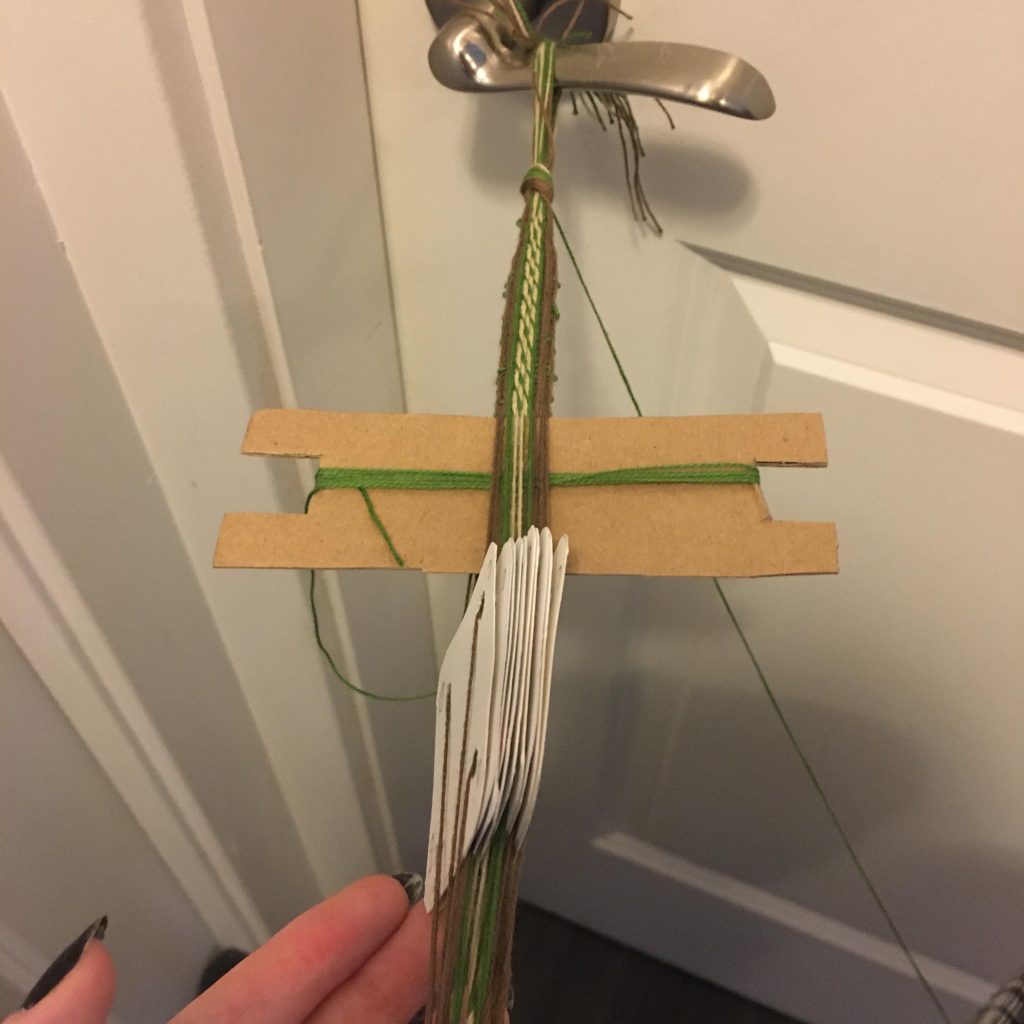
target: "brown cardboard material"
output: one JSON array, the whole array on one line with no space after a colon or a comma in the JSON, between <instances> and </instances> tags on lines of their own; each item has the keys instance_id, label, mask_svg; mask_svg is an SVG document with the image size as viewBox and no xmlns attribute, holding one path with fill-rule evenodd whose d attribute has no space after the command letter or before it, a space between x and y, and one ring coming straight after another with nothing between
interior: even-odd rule
<instances>
[{"instance_id":1,"label":"brown cardboard material","mask_svg":"<svg viewBox=\"0 0 1024 1024\"><path fill-rule=\"evenodd\" d=\"M760 576L838 572L835 524L773 521L757 484L671 484L554 488L551 493L551 530L570 537L569 573L662 576ZM553 472L602 470L675 463L734 462L793 467L824 466L827 462L823 423L819 414L773 414L769 415L550 420L550 465ZM319 458L322 466L490 471L495 421L491 418L413 414L360 414L278 409L259 411L252 417L242 448L244 453ZM308 514L229 513L224 516L214 561L217 567L303 568L398 568L356 490L328 490L314 496ZM484 491L377 491L371 491L376 509L408 567L433 572L477 572L486 546L488 493Z\"/></svg>"}]
</instances>

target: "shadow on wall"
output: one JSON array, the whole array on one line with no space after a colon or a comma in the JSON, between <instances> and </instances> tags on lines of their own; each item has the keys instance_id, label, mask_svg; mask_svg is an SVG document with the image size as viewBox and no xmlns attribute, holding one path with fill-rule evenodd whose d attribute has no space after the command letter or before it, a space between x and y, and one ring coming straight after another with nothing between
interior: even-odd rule
<instances>
[{"instance_id":1,"label":"shadow on wall","mask_svg":"<svg viewBox=\"0 0 1024 1024\"><path fill-rule=\"evenodd\" d=\"M669 109L677 128L673 131L662 117L660 124L643 109L649 101L635 97L634 108L640 115L645 157L640 165L643 183L650 202L670 235L669 217L706 222L743 223L749 219L757 205L757 187L745 163L732 152L701 141L700 120L710 115L674 104ZM475 121L470 132L472 170L487 194L508 195L522 164L523 171L530 154L531 110L526 94L476 97ZM602 200L628 202L622 164L622 149L616 127L602 129L582 108L574 118L568 97L559 107L559 132L557 136L556 191L561 180L569 181L573 190L595 194Z\"/></svg>"},{"instance_id":2,"label":"shadow on wall","mask_svg":"<svg viewBox=\"0 0 1024 1024\"><path fill-rule=\"evenodd\" d=\"M585 828L592 835L619 830L702 866L706 866L886 939L891 939L757 681L708 581L700 580L588 581L576 604L598 601L631 639L617 673L616 654L608 651L606 681L575 672L560 675L553 699L553 760L592 780L583 788L601 793L604 799L575 804L592 819ZM774 685L789 720L853 843L902 930L923 952L998 984L1024 964L1024 859L1018 849L995 843L956 846L915 835L913 821L935 795L930 762L919 741L885 718L829 703L828 680L775 680ZM575 731L571 720L585 721L595 737L591 744ZM589 747L598 753L592 763L582 763L580 753ZM577 617L569 612L566 631L570 636Z\"/></svg>"},{"instance_id":3,"label":"shadow on wall","mask_svg":"<svg viewBox=\"0 0 1024 1024\"><path fill-rule=\"evenodd\" d=\"M560 780L542 793L538 814L572 815L587 836L620 830L670 852L871 931L878 931L879 918L784 733L708 580L573 580L574 603L566 602L559 640L559 669L553 694L546 777ZM858 850L885 848L893 823L905 823L925 798L929 769L917 744L888 722L827 702L827 680L821 680L822 701L792 695L791 688L775 680L788 717ZM880 881L892 886L894 864L885 863ZM598 620L598 630L577 633L588 616ZM604 667L599 676L593 675L595 661ZM816 689L800 682L803 693Z\"/></svg>"},{"instance_id":4,"label":"shadow on wall","mask_svg":"<svg viewBox=\"0 0 1024 1024\"><path fill-rule=\"evenodd\" d=\"M687 687L679 678L649 676L635 680L628 703L644 699L644 694L656 688L686 688L681 711L666 725L659 750L646 749L659 763L653 787L622 808L635 836L748 882L797 899L801 893L789 884L815 874L820 865L835 866L844 856L839 841L763 693L724 685ZM783 697L787 713L856 847L862 847L889 822L900 818L919 801L926 788L926 771L918 750L885 722L798 698ZM871 765L871 778L889 780L885 787L868 785L864 772L835 770L838 752L846 766L852 756ZM615 730L624 747L629 729ZM864 925L874 924L870 910Z\"/></svg>"}]
</instances>

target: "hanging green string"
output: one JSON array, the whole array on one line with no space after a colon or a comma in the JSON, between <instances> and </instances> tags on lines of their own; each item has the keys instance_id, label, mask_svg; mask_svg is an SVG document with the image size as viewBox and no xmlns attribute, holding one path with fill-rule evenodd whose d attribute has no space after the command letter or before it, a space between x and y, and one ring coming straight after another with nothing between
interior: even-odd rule
<instances>
[{"instance_id":1,"label":"hanging green string","mask_svg":"<svg viewBox=\"0 0 1024 1024\"><path fill-rule=\"evenodd\" d=\"M798 740L754 653L752 648L718 579L714 578L713 583L729 618L746 652L775 715L840 839L851 861L893 937L905 956L918 980L946 1024L953 1024L936 992L926 978L908 944L897 926L880 893L867 871L839 818L819 778Z\"/></svg>"},{"instance_id":2,"label":"hanging green string","mask_svg":"<svg viewBox=\"0 0 1024 1024\"><path fill-rule=\"evenodd\" d=\"M553 220L557 229L575 272L600 329L631 403L638 417L643 417L642 412L620 358L583 276L580 267L567 239L566 234L556 213L552 207Z\"/></svg>"},{"instance_id":3,"label":"hanging green string","mask_svg":"<svg viewBox=\"0 0 1024 1024\"><path fill-rule=\"evenodd\" d=\"M351 682L339 669L333 657L322 639L320 623L316 601L316 570L310 570L309 599L312 616L314 637L317 646L323 655L333 675L347 688L351 691L362 696L381 701L398 702L404 702L415 701L432 697L436 694L436 690L409 696L395 696L376 693L360 687Z\"/></svg>"},{"instance_id":4,"label":"hanging green string","mask_svg":"<svg viewBox=\"0 0 1024 1024\"><path fill-rule=\"evenodd\" d=\"M436 690L408 696L396 696L381 694L364 689L351 682L340 670L322 637L320 621L316 600L316 571L310 569L309 598L314 638L317 646L325 659L332 674L349 690L362 696L381 701L400 702L416 701L432 697L436 694ZM365 488L358 487L371 517L386 541L397 563L401 566L404 562L394 546L382 522L377 514L370 497ZM306 498L304 509L307 513L311 500L320 488L316 486Z\"/></svg>"},{"instance_id":5,"label":"hanging green string","mask_svg":"<svg viewBox=\"0 0 1024 1024\"><path fill-rule=\"evenodd\" d=\"M952 1024L951 1019L933 987L924 974L918 962L864 865L809 759L805 753L746 636L718 578L712 578L715 590L744 649L774 713L844 848L890 933L904 955L913 972L944 1024ZM580 283L594 313L621 378L639 417L643 415L614 346L602 320L560 223L555 216L555 223Z\"/></svg>"}]
</instances>

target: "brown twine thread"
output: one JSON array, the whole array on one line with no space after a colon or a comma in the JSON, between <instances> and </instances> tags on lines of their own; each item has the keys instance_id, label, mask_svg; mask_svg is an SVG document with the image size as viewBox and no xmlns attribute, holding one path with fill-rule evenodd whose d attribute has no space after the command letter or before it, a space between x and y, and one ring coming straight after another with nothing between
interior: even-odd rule
<instances>
[{"instance_id":1,"label":"brown twine thread","mask_svg":"<svg viewBox=\"0 0 1024 1024\"><path fill-rule=\"evenodd\" d=\"M550 492L550 465L549 424L553 401L555 345L555 295L558 286L556 256L553 238L552 215L550 209L544 235L545 262L550 271L546 276L541 303L541 331L534 371L535 379L534 417L532 427L534 434L533 515L534 524L541 528L549 524Z\"/></svg>"},{"instance_id":2,"label":"brown twine thread","mask_svg":"<svg viewBox=\"0 0 1024 1024\"><path fill-rule=\"evenodd\" d=\"M503 467L508 380L512 372L511 358L514 341L512 331L516 277L521 251L525 243L526 220L525 215L519 226L519 239L505 288L505 303L502 321L494 416L496 421L492 459L492 479L488 523L488 542L500 543L502 514L500 482Z\"/></svg>"},{"instance_id":3,"label":"brown twine thread","mask_svg":"<svg viewBox=\"0 0 1024 1024\"><path fill-rule=\"evenodd\" d=\"M443 843L439 841L435 853L435 864L433 901L434 911L431 924L431 977L425 1014L427 1020L438 1020L437 1004L441 988L441 959L439 955L441 935L440 923L444 914L441 899L441 874L443 862ZM451 693L450 688L445 695L445 722L442 761L442 775L439 837L444 835L447 809L447 775L450 747L451 719Z\"/></svg>"},{"instance_id":4,"label":"brown twine thread","mask_svg":"<svg viewBox=\"0 0 1024 1024\"><path fill-rule=\"evenodd\" d=\"M459 933L458 920L464 901L470 867L470 861L461 861L458 855L463 847L468 813L469 789L478 767L475 754L467 774L466 767L470 715L475 684L476 654L480 624L486 604L482 601L475 618L471 648L466 710L462 724L462 734L459 755L459 770L455 806L456 824L444 906L440 906L439 896L443 841L439 841L435 882L435 921L432 925L432 938L435 942L442 933L438 918L444 917L444 935ZM437 945L432 951L433 974L426 1019L437 1024L450 1021L453 1001L454 960L459 951L458 941L442 941L441 958L437 958ZM443 760L441 828L440 837L444 836L445 809L447 798L447 771L449 755L449 736L451 725L450 690L447 695L445 741Z\"/></svg>"},{"instance_id":5,"label":"brown twine thread","mask_svg":"<svg viewBox=\"0 0 1024 1024\"><path fill-rule=\"evenodd\" d=\"M484 1024L504 1024L512 982L512 950L516 916L518 885L522 855L521 850L513 851L510 839L509 854L502 866L502 892L498 907L498 917L493 958L493 974L484 1016Z\"/></svg>"},{"instance_id":6,"label":"brown twine thread","mask_svg":"<svg viewBox=\"0 0 1024 1024\"><path fill-rule=\"evenodd\" d=\"M545 261L550 270L545 279L541 300L541 320L540 337L533 370L535 377L534 420L531 426L534 454L534 468L532 497L533 525L544 526L549 522L549 450L548 427L553 401L554 368L555 296L558 285L552 220L549 212L544 232ZM526 240L526 218L524 213L519 232L519 241L506 284L494 413L496 424L492 457L492 479L488 523L488 542L501 543L502 502L501 497L504 474L504 456L506 440L506 404L515 340L512 336L517 274ZM541 176L527 176L521 189L528 199L530 192L535 192L548 204L553 197L553 187Z\"/></svg>"},{"instance_id":7,"label":"brown twine thread","mask_svg":"<svg viewBox=\"0 0 1024 1024\"><path fill-rule=\"evenodd\" d=\"M520 187L520 193L527 199L530 192L536 192L549 206L554 200L554 187L549 168L536 164L531 167L522 180Z\"/></svg>"},{"instance_id":8,"label":"brown twine thread","mask_svg":"<svg viewBox=\"0 0 1024 1024\"><path fill-rule=\"evenodd\" d=\"M453 857L448 886L442 907L435 906L435 915L444 918L439 927L439 933L442 939L440 963L435 957L436 970L433 979L431 998L426 1019L431 1024L450 1024L456 992L454 985L455 962L460 953L460 941L450 941L449 936L460 937L461 916L467 890L473 881L474 865L471 859L459 861ZM468 809L468 792L457 808L456 845L458 849L458 836L464 835ZM475 758L466 783L475 775L476 765ZM468 923L472 926L475 920L470 916Z\"/></svg>"},{"instance_id":9,"label":"brown twine thread","mask_svg":"<svg viewBox=\"0 0 1024 1024\"><path fill-rule=\"evenodd\" d=\"M570 94L573 114L578 115L581 109L592 117L605 132L612 126L616 128L620 143L628 197L634 219L650 228L659 237L663 231L646 194L642 180L641 161L646 155L635 114L627 94L603 91L587 91ZM656 101L668 120L670 128L674 129L675 125L670 113L660 99Z\"/></svg>"}]
</instances>

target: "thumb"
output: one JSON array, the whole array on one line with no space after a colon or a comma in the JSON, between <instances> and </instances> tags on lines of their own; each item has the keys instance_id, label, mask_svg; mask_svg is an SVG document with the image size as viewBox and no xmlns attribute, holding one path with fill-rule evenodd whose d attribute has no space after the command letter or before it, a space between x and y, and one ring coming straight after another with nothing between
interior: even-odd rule
<instances>
[{"instance_id":1,"label":"thumb","mask_svg":"<svg viewBox=\"0 0 1024 1024\"><path fill-rule=\"evenodd\" d=\"M4 1019L3 1024L105 1024L113 1001L115 985L115 971L112 959L102 941L90 940L86 946L78 962L52 990L29 1009L15 1012Z\"/></svg>"}]
</instances>

